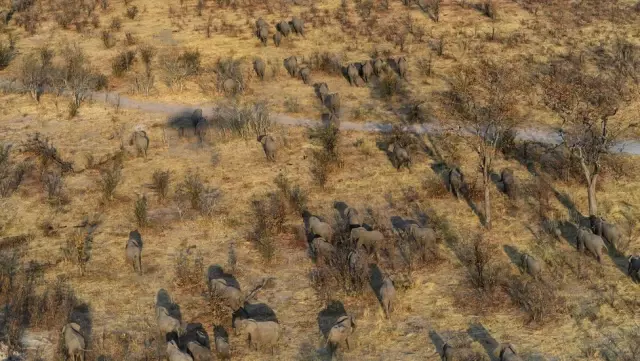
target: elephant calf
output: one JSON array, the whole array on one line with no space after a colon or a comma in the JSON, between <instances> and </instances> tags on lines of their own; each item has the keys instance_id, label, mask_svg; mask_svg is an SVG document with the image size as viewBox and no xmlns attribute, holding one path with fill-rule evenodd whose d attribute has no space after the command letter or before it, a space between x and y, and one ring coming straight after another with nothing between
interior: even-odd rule
<instances>
[{"instance_id":1,"label":"elephant calf","mask_svg":"<svg viewBox=\"0 0 640 361\"><path fill-rule=\"evenodd\" d=\"M85 357L84 355L85 349L85 341L84 337L81 333L81 328L79 324L75 323L67 323L62 329L63 338L65 347L68 353L69 358L73 361L84 361Z\"/></svg>"},{"instance_id":2,"label":"elephant calf","mask_svg":"<svg viewBox=\"0 0 640 361\"><path fill-rule=\"evenodd\" d=\"M275 159L277 147L276 143L273 137L269 135L262 135L257 138L257 140L262 144L265 155L267 159L270 161L275 162Z\"/></svg>"},{"instance_id":3,"label":"elephant calf","mask_svg":"<svg viewBox=\"0 0 640 361\"><path fill-rule=\"evenodd\" d=\"M266 65L262 59L258 58L256 58L253 63L254 70L256 74L260 79L260 80L264 80L265 75Z\"/></svg>"},{"instance_id":4,"label":"elephant calf","mask_svg":"<svg viewBox=\"0 0 640 361\"><path fill-rule=\"evenodd\" d=\"M448 184L449 191L453 193L457 200L462 195L466 188L465 183L464 176L459 168L455 167L449 171Z\"/></svg>"},{"instance_id":5,"label":"elephant calf","mask_svg":"<svg viewBox=\"0 0 640 361\"><path fill-rule=\"evenodd\" d=\"M324 82L320 83L318 83L314 84L314 89L319 99L322 103L324 106L326 96L329 94L329 90L328 85Z\"/></svg>"},{"instance_id":6,"label":"elephant calf","mask_svg":"<svg viewBox=\"0 0 640 361\"><path fill-rule=\"evenodd\" d=\"M619 246L621 239L622 241L623 234L622 230L616 225L611 223L606 222L603 218L592 215L589 217L591 228L593 233L600 236L611 245L614 247Z\"/></svg>"},{"instance_id":7,"label":"elephant calf","mask_svg":"<svg viewBox=\"0 0 640 361\"><path fill-rule=\"evenodd\" d=\"M165 334L175 332L180 336L183 332L180 321L174 317L170 315L168 311L165 307L161 306L156 306L156 319L159 331Z\"/></svg>"},{"instance_id":8,"label":"elephant calf","mask_svg":"<svg viewBox=\"0 0 640 361\"><path fill-rule=\"evenodd\" d=\"M577 233L577 247L579 251L583 251L585 248L596 257L597 260L600 264L602 261L602 250L603 248L608 251L608 249L603 240L602 237L592 233L590 230L584 227L580 227Z\"/></svg>"},{"instance_id":9,"label":"elephant calf","mask_svg":"<svg viewBox=\"0 0 640 361\"><path fill-rule=\"evenodd\" d=\"M395 166L399 172L402 166L404 166L411 171L410 164L411 166L411 159L406 149L397 144L393 143L387 148L392 154L393 159L395 163Z\"/></svg>"},{"instance_id":10,"label":"elephant calf","mask_svg":"<svg viewBox=\"0 0 640 361\"><path fill-rule=\"evenodd\" d=\"M362 224L362 217L361 217L356 209L351 207L349 207L345 209L344 214L348 221L350 229L359 228Z\"/></svg>"},{"instance_id":11,"label":"elephant calf","mask_svg":"<svg viewBox=\"0 0 640 361\"><path fill-rule=\"evenodd\" d=\"M516 351L514 346L512 344L508 344L504 346L503 346L500 351L499 356L500 361L522 361L522 360L518 355Z\"/></svg>"},{"instance_id":12,"label":"elephant calf","mask_svg":"<svg viewBox=\"0 0 640 361\"><path fill-rule=\"evenodd\" d=\"M194 340L187 343L187 348L192 357L194 361L211 361L212 357L210 349L206 347L199 342Z\"/></svg>"},{"instance_id":13,"label":"elephant calf","mask_svg":"<svg viewBox=\"0 0 640 361\"><path fill-rule=\"evenodd\" d=\"M280 32L275 32L273 36L274 45L277 47L279 47L281 43L282 39L282 36Z\"/></svg>"},{"instance_id":14,"label":"elephant calf","mask_svg":"<svg viewBox=\"0 0 640 361\"><path fill-rule=\"evenodd\" d=\"M226 330L223 326L218 325L214 327L214 340L216 352L220 359L230 359L230 353L229 336Z\"/></svg>"},{"instance_id":15,"label":"elephant calf","mask_svg":"<svg viewBox=\"0 0 640 361\"><path fill-rule=\"evenodd\" d=\"M393 305L395 300L396 295L396 291L391 278L387 276L385 277L379 290L380 300L387 319L390 318L390 313L393 309Z\"/></svg>"},{"instance_id":16,"label":"elephant calf","mask_svg":"<svg viewBox=\"0 0 640 361\"><path fill-rule=\"evenodd\" d=\"M275 348L280 337L280 326L277 322L271 321L264 321L260 322L253 319L245 319L237 321L238 331L242 333L247 332L250 344L256 351L261 347L270 347L273 355L275 352Z\"/></svg>"},{"instance_id":17,"label":"elephant calf","mask_svg":"<svg viewBox=\"0 0 640 361\"><path fill-rule=\"evenodd\" d=\"M628 274L632 279L632 280L636 282L640 282L640 255L635 255L637 256L630 256L628 260Z\"/></svg>"},{"instance_id":18,"label":"elephant calf","mask_svg":"<svg viewBox=\"0 0 640 361\"><path fill-rule=\"evenodd\" d=\"M167 352L167 357L169 361L193 361L192 357L188 354L181 351L178 346L176 342L172 340L167 343L166 354Z\"/></svg>"},{"instance_id":19,"label":"elephant calf","mask_svg":"<svg viewBox=\"0 0 640 361\"><path fill-rule=\"evenodd\" d=\"M521 257L522 265L524 271L525 271L535 279L539 279L541 275L542 271L542 266L540 262L528 254L524 253Z\"/></svg>"},{"instance_id":20,"label":"elephant calf","mask_svg":"<svg viewBox=\"0 0 640 361\"><path fill-rule=\"evenodd\" d=\"M299 74L305 85L310 85L312 80L311 79L311 69L307 67L304 67L300 69Z\"/></svg>"},{"instance_id":21,"label":"elephant calf","mask_svg":"<svg viewBox=\"0 0 640 361\"><path fill-rule=\"evenodd\" d=\"M140 233L136 230L130 232L128 241L126 245L125 250L127 261L132 263L134 271L136 271L140 274L142 274L141 258L141 254L143 245L142 240Z\"/></svg>"},{"instance_id":22,"label":"elephant calf","mask_svg":"<svg viewBox=\"0 0 640 361\"><path fill-rule=\"evenodd\" d=\"M309 230L314 236L318 236L323 238L330 243L332 243L333 237L333 230L330 224L323 222L318 218L314 216L310 216L308 221L309 225Z\"/></svg>"},{"instance_id":23,"label":"elephant calf","mask_svg":"<svg viewBox=\"0 0 640 361\"><path fill-rule=\"evenodd\" d=\"M347 346L347 349L351 349L348 340L350 335L353 333L356 326L354 317L345 315L340 317L334 324L328 333L326 345L328 348L331 355L333 355L339 346L343 343Z\"/></svg>"},{"instance_id":24,"label":"elephant calf","mask_svg":"<svg viewBox=\"0 0 640 361\"><path fill-rule=\"evenodd\" d=\"M441 357L442 361L453 361L455 360L454 355L454 350L452 346L451 348L451 344L445 343L442 348L442 350Z\"/></svg>"},{"instance_id":25,"label":"elephant calf","mask_svg":"<svg viewBox=\"0 0 640 361\"><path fill-rule=\"evenodd\" d=\"M317 260L319 261L322 260L325 262L328 260L330 260L335 253L336 250L334 246L322 238L318 237L313 239L312 244L312 248Z\"/></svg>"},{"instance_id":26,"label":"elephant calf","mask_svg":"<svg viewBox=\"0 0 640 361\"><path fill-rule=\"evenodd\" d=\"M381 232L376 230L370 231L367 230L363 227L359 227L351 230L351 234L350 235L352 244L356 244L356 248L364 247L370 254L372 253L377 256L379 247L381 246L384 241L384 236Z\"/></svg>"},{"instance_id":27,"label":"elephant calf","mask_svg":"<svg viewBox=\"0 0 640 361\"><path fill-rule=\"evenodd\" d=\"M135 146L138 156L143 155L145 159L147 156L147 150L149 146L149 138L144 130L138 130L133 133L129 141L129 146Z\"/></svg>"}]
</instances>

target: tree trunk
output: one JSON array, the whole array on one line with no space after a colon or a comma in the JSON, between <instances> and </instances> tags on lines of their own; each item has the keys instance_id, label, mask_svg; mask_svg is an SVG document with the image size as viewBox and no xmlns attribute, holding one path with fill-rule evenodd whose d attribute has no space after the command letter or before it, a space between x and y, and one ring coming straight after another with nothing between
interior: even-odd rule
<instances>
[{"instance_id":1,"label":"tree trunk","mask_svg":"<svg viewBox=\"0 0 640 361\"><path fill-rule=\"evenodd\" d=\"M588 193L589 215L597 216L597 206L596 191L597 179L597 175L596 175L590 179L588 179L588 187L587 189Z\"/></svg>"},{"instance_id":2,"label":"tree trunk","mask_svg":"<svg viewBox=\"0 0 640 361\"><path fill-rule=\"evenodd\" d=\"M487 229L491 229L491 214L490 191L490 177L488 167L487 160L485 159L482 166L483 176L484 203L484 210L485 226Z\"/></svg>"}]
</instances>

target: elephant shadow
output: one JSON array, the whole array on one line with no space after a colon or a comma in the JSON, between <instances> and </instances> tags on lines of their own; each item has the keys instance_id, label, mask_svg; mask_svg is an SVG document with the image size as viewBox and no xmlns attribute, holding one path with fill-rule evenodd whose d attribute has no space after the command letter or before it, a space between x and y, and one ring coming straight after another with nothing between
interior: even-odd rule
<instances>
[{"instance_id":1,"label":"elephant shadow","mask_svg":"<svg viewBox=\"0 0 640 361\"><path fill-rule=\"evenodd\" d=\"M502 182L502 178L500 174L493 172L490 173L490 178L491 180L494 184L499 192L504 193L504 183Z\"/></svg>"},{"instance_id":2,"label":"elephant shadow","mask_svg":"<svg viewBox=\"0 0 640 361\"><path fill-rule=\"evenodd\" d=\"M491 361L500 361L496 355L496 351L499 347L499 343L493 338L488 330L480 323L472 323L468 328L467 332L472 339L481 344Z\"/></svg>"},{"instance_id":3,"label":"elephant shadow","mask_svg":"<svg viewBox=\"0 0 640 361\"><path fill-rule=\"evenodd\" d=\"M188 323L185 329L185 333L179 339L178 345L185 346L190 342L196 342L206 347L206 348L210 348L210 344L211 345L209 336L207 332L201 323Z\"/></svg>"},{"instance_id":4,"label":"elephant shadow","mask_svg":"<svg viewBox=\"0 0 640 361\"><path fill-rule=\"evenodd\" d=\"M390 58L392 57L386 59L388 60L386 61L390 69L394 72L399 76L400 76L400 71L397 60L394 58Z\"/></svg>"},{"instance_id":5,"label":"elephant shadow","mask_svg":"<svg viewBox=\"0 0 640 361\"><path fill-rule=\"evenodd\" d=\"M399 216L392 216L390 219L391 224L393 228L394 229L398 231L403 231L409 226L413 224L420 226L421 226L420 222L417 221L412 219L405 219Z\"/></svg>"},{"instance_id":6,"label":"elephant shadow","mask_svg":"<svg viewBox=\"0 0 640 361\"><path fill-rule=\"evenodd\" d=\"M253 303L245 302L244 306L234 312L232 316L232 321L238 319L253 319L259 322L272 321L278 323L278 319L275 313L272 308L267 305L263 303Z\"/></svg>"},{"instance_id":7,"label":"elephant shadow","mask_svg":"<svg viewBox=\"0 0 640 361\"><path fill-rule=\"evenodd\" d=\"M442 349L446 342L445 341L435 330L430 330L429 333L429 337L431 340L435 348L437 353L442 356Z\"/></svg>"},{"instance_id":8,"label":"elephant shadow","mask_svg":"<svg viewBox=\"0 0 640 361\"><path fill-rule=\"evenodd\" d=\"M210 265L207 271L207 278L209 282L214 279L223 279L227 285L235 288L241 291L240 285L238 281L232 274L226 273L222 267L218 265Z\"/></svg>"},{"instance_id":9,"label":"elephant shadow","mask_svg":"<svg viewBox=\"0 0 640 361\"><path fill-rule=\"evenodd\" d=\"M229 340L229 335L226 329L221 325L214 325L213 329L214 339L216 339L220 338L228 342Z\"/></svg>"},{"instance_id":10,"label":"elephant shadow","mask_svg":"<svg viewBox=\"0 0 640 361\"><path fill-rule=\"evenodd\" d=\"M392 152L388 149L391 144L387 141L383 140L378 140L376 143L377 148L385 153L386 156L389 161L394 168L396 167L395 156L394 158L394 153Z\"/></svg>"},{"instance_id":11,"label":"elephant shadow","mask_svg":"<svg viewBox=\"0 0 640 361\"><path fill-rule=\"evenodd\" d=\"M570 222L566 221L559 222L559 227L561 235L570 246L577 249L577 242L576 238L577 234L577 229L575 225Z\"/></svg>"},{"instance_id":12,"label":"elephant shadow","mask_svg":"<svg viewBox=\"0 0 640 361\"><path fill-rule=\"evenodd\" d=\"M194 109L184 109L184 110L169 117L167 121L167 126L178 131L179 135L183 136L185 131L192 128L195 136L195 126L200 118L194 114ZM206 122L206 123L208 127L208 122Z\"/></svg>"},{"instance_id":13,"label":"elephant shadow","mask_svg":"<svg viewBox=\"0 0 640 361\"><path fill-rule=\"evenodd\" d=\"M160 289L157 294L156 299L156 307L164 307L168 312L170 316L175 318L180 321L182 320L180 306L172 301L170 294L164 289Z\"/></svg>"},{"instance_id":14,"label":"elephant shadow","mask_svg":"<svg viewBox=\"0 0 640 361\"><path fill-rule=\"evenodd\" d=\"M369 264L370 273L369 271L369 282L372 289L376 297L381 304L382 298L380 292L380 290L383 284L384 276L381 269L380 269L377 264Z\"/></svg>"},{"instance_id":15,"label":"elephant shadow","mask_svg":"<svg viewBox=\"0 0 640 361\"><path fill-rule=\"evenodd\" d=\"M503 249L509 258L511 262L519 268L521 268L521 259L522 253L516 248L510 245L504 245Z\"/></svg>"},{"instance_id":16,"label":"elephant shadow","mask_svg":"<svg viewBox=\"0 0 640 361\"><path fill-rule=\"evenodd\" d=\"M80 326L81 332L88 344L87 349L89 349L91 344L93 328L92 317L91 311L89 305L85 303L81 303L73 308L70 313L68 319L68 323L76 323Z\"/></svg>"},{"instance_id":17,"label":"elephant shadow","mask_svg":"<svg viewBox=\"0 0 640 361\"><path fill-rule=\"evenodd\" d=\"M318 326L322 334L325 338L328 336L329 332L338 319L343 316L348 315L343 304L341 301L332 300L325 308L318 313L317 318Z\"/></svg>"}]
</instances>

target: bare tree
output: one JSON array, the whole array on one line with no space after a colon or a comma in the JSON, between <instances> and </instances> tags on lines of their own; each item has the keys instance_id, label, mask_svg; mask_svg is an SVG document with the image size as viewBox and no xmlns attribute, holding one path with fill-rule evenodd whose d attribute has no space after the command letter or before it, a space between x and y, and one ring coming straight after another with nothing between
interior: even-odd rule
<instances>
[{"instance_id":1,"label":"bare tree","mask_svg":"<svg viewBox=\"0 0 640 361\"><path fill-rule=\"evenodd\" d=\"M482 173L484 196L484 215L486 228L491 229L491 206L490 191L491 183L490 174L493 161L506 134L512 131L517 124L518 114L516 105L517 99L517 70L512 67L497 64L483 59L479 64L460 67L455 76L450 82L450 89L444 98L444 106L461 123L459 127L464 133L464 138L478 155L479 167Z\"/></svg>"},{"instance_id":2,"label":"bare tree","mask_svg":"<svg viewBox=\"0 0 640 361\"><path fill-rule=\"evenodd\" d=\"M47 48L43 48L39 50L39 53L27 54L24 58L18 73L18 78L25 90L28 91L32 98L38 102L40 101L40 97L45 87L49 82L51 74L51 61L53 57L53 51Z\"/></svg>"},{"instance_id":3,"label":"bare tree","mask_svg":"<svg viewBox=\"0 0 640 361\"><path fill-rule=\"evenodd\" d=\"M62 52L64 63L62 70L60 73L66 89L71 93L73 99L72 102L77 108L90 95L91 91L97 87L98 78L90 68L87 57L82 49L77 45L72 45L64 48Z\"/></svg>"},{"instance_id":4,"label":"bare tree","mask_svg":"<svg viewBox=\"0 0 640 361\"><path fill-rule=\"evenodd\" d=\"M604 71L594 75L590 74L579 65L564 62L551 64L541 79L545 95L544 99L547 106L555 112L562 120L560 135L563 144L571 153L574 159L579 163L586 181L589 207L589 215L597 215L598 211L596 193L597 182L601 173L603 157L621 138L634 124L612 119L626 100L628 85L621 81L620 77Z\"/></svg>"}]
</instances>

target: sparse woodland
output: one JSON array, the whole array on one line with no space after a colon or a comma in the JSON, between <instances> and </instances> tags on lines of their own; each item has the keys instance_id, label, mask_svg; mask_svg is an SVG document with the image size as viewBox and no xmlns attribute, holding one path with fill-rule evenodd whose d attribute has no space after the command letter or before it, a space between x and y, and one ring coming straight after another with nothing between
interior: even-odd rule
<instances>
[{"instance_id":1,"label":"sparse woodland","mask_svg":"<svg viewBox=\"0 0 640 361\"><path fill-rule=\"evenodd\" d=\"M0 0L0 360L301 360L573 360L640 361L640 123L640 2L633 0L587 1L533 0L167 0Z\"/></svg>"}]
</instances>

